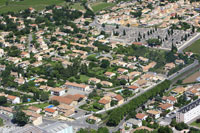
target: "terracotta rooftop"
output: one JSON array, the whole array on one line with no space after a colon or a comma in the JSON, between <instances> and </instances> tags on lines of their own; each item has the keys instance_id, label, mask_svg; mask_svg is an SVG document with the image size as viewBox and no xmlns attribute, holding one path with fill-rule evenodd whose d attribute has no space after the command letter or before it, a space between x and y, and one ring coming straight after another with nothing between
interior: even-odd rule
<instances>
[{"instance_id":1,"label":"terracotta rooftop","mask_svg":"<svg viewBox=\"0 0 200 133\"><path fill-rule=\"evenodd\" d=\"M132 89L135 90L139 87L138 86L132 85L133 86L128 86L128 89Z\"/></svg>"},{"instance_id":2,"label":"terracotta rooftop","mask_svg":"<svg viewBox=\"0 0 200 133\"><path fill-rule=\"evenodd\" d=\"M35 112L39 110L40 108L34 106L30 106L29 108L28 106L28 110L35 111Z\"/></svg>"},{"instance_id":3,"label":"terracotta rooftop","mask_svg":"<svg viewBox=\"0 0 200 133\"><path fill-rule=\"evenodd\" d=\"M66 82L65 85L68 86L73 86L81 88L86 88L87 86L88 85L74 83L70 82Z\"/></svg>"},{"instance_id":4,"label":"terracotta rooftop","mask_svg":"<svg viewBox=\"0 0 200 133\"><path fill-rule=\"evenodd\" d=\"M58 108L66 110L72 109L73 107L65 104L61 104L57 106Z\"/></svg>"},{"instance_id":5,"label":"terracotta rooftop","mask_svg":"<svg viewBox=\"0 0 200 133\"><path fill-rule=\"evenodd\" d=\"M46 108L45 111L47 112L54 113L56 110L50 108Z\"/></svg>"},{"instance_id":6,"label":"terracotta rooftop","mask_svg":"<svg viewBox=\"0 0 200 133\"><path fill-rule=\"evenodd\" d=\"M7 99L13 100L17 97L15 96L9 95L8 94Z\"/></svg>"},{"instance_id":7,"label":"terracotta rooftop","mask_svg":"<svg viewBox=\"0 0 200 133\"><path fill-rule=\"evenodd\" d=\"M9 112L13 112L12 108L8 107L6 107L0 106L0 110L3 110Z\"/></svg>"},{"instance_id":8,"label":"terracotta rooftop","mask_svg":"<svg viewBox=\"0 0 200 133\"><path fill-rule=\"evenodd\" d=\"M160 114L160 112L155 110L148 110L147 113L155 115L158 114Z\"/></svg>"},{"instance_id":9,"label":"terracotta rooftop","mask_svg":"<svg viewBox=\"0 0 200 133\"><path fill-rule=\"evenodd\" d=\"M51 100L55 100L59 102L59 103L68 104L68 105L72 103L73 101L74 100L64 97L58 96L54 96L49 99Z\"/></svg>"},{"instance_id":10,"label":"terracotta rooftop","mask_svg":"<svg viewBox=\"0 0 200 133\"><path fill-rule=\"evenodd\" d=\"M123 99L123 97L122 96L118 94L118 95L115 96L115 98L119 101Z\"/></svg>"},{"instance_id":11,"label":"terracotta rooftop","mask_svg":"<svg viewBox=\"0 0 200 133\"><path fill-rule=\"evenodd\" d=\"M159 107L165 110L166 110L174 105L167 103L166 103L164 104L159 105Z\"/></svg>"},{"instance_id":12,"label":"terracotta rooftop","mask_svg":"<svg viewBox=\"0 0 200 133\"><path fill-rule=\"evenodd\" d=\"M137 119L142 119L146 116L148 115L141 113L137 113L136 116Z\"/></svg>"},{"instance_id":13,"label":"terracotta rooftop","mask_svg":"<svg viewBox=\"0 0 200 133\"><path fill-rule=\"evenodd\" d=\"M111 102L109 101L104 99L100 99L98 102L98 103L106 105L104 104L107 104Z\"/></svg>"},{"instance_id":14,"label":"terracotta rooftop","mask_svg":"<svg viewBox=\"0 0 200 133\"><path fill-rule=\"evenodd\" d=\"M59 92L65 90L64 88L60 88L56 87L57 88L51 88L50 90L55 92Z\"/></svg>"}]
</instances>

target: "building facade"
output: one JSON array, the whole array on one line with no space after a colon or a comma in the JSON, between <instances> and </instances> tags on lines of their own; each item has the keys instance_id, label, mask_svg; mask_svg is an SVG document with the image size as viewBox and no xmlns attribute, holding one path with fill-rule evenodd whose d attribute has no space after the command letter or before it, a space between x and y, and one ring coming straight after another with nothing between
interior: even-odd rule
<instances>
[{"instance_id":1,"label":"building facade","mask_svg":"<svg viewBox=\"0 0 200 133\"><path fill-rule=\"evenodd\" d=\"M189 104L185 106L179 110L178 111L176 114L176 121L178 122L182 122L186 123L198 117L199 115L200 117L200 99L198 99Z\"/></svg>"}]
</instances>

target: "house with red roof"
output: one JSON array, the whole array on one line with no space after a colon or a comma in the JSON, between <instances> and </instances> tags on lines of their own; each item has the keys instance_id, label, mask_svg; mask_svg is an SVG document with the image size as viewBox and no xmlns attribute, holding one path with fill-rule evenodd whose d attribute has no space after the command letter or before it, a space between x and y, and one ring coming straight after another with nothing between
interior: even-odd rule
<instances>
[{"instance_id":1,"label":"house with red roof","mask_svg":"<svg viewBox=\"0 0 200 133\"><path fill-rule=\"evenodd\" d=\"M20 98L16 96L8 95L6 97L8 101L12 103L12 104L16 104L20 103Z\"/></svg>"},{"instance_id":2,"label":"house with red roof","mask_svg":"<svg viewBox=\"0 0 200 133\"><path fill-rule=\"evenodd\" d=\"M126 88L134 93L137 93L139 91L139 87L135 85L130 85L132 86L127 86Z\"/></svg>"},{"instance_id":3,"label":"house with red roof","mask_svg":"<svg viewBox=\"0 0 200 133\"><path fill-rule=\"evenodd\" d=\"M116 105L120 105L124 103L124 98L120 95L119 94L117 95L114 97L113 96L113 100L115 100L119 103Z\"/></svg>"},{"instance_id":4,"label":"house with red roof","mask_svg":"<svg viewBox=\"0 0 200 133\"><path fill-rule=\"evenodd\" d=\"M45 116L50 117L56 117L58 115L58 111L54 110L56 109L49 108L47 108L43 111L45 111Z\"/></svg>"},{"instance_id":5,"label":"house with red roof","mask_svg":"<svg viewBox=\"0 0 200 133\"><path fill-rule=\"evenodd\" d=\"M137 113L136 115L136 119L141 120L147 120L145 119L149 116L148 115L141 113Z\"/></svg>"},{"instance_id":6,"label":"house with red roof","mask_svg":"<svg viewBox=\"0 0 200 133\"><path fill-rule=\"evenodd\" d=\"M167 96L169 97L164 96L162 99L164 103L168 103L173 104L177 102L177 99L173 96Z\"/></svg>"}]
</instances>

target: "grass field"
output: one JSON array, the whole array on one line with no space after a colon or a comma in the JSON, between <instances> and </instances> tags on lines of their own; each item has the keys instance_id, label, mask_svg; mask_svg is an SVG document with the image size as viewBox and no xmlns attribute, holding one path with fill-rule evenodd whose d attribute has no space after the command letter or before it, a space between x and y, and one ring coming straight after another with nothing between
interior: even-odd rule
<instances>
[{"instance_id":1,"label":"grass field","mask_svg":"<svg viewBox=\"0 0 200 133\"><path fill-rule=\"evenodd\" d=\"M115 5L115 3L110 3L102 2L99 2L91 4L91 8L92 8L94 12L98 12L102 10L103 9L105 9L111 7Z\"/></svg>"},{"instance_id":2,"label":"grass field","mask_svg":"<svg viewBox=\"0 0 200 133\"><path fill-rule=\"evenodd\" d=\"M196 123L196 122L195 120L192 124L191 122L191 125L196 127L200 128L200 123Z\"/></svg>"},{"instance_id":3,"label":"grass field","mask_svg":"<svg viewBox=\"0 0 200 133\"><path fill-rule=\"evenodd\" d=\"M6 1L8 0L0 0L0 13L2 13L10 11L16 12L22 10L26 9L30 7L32 7L36 9L37 10L41 10L45 8L46 6L53 5L60 5L64 6L65 5L69 5L69 3L65 3L65 0L26 0L18 2L16 1L10 1L6 7ZM84 8L80 3L75 3L72 5L70 5L70 7L81 10L85 9Z\"/></svg>"},{"instance_id":4,"label":"grass field","mask_svg":"<svg viewBox=\"0 0 200 133\"><path fill-rule=\"evenodd\" d=\"M196 41L191 45L185 49L184 48L184 52L191 52L199 54L200 52L200 39Z\"/></svg>"}]
</instances>

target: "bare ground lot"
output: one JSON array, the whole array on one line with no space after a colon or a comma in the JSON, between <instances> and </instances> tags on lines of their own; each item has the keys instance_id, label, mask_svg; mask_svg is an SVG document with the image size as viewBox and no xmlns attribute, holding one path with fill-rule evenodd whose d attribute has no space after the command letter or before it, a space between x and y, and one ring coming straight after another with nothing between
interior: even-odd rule
<instances>
[{"instance_id":1,"label":"bare ground lot","mask_svg":"<svg viewBox=\"0 0 200 133\"><path fill-rule=\"evenodd\" d=\"M196 82L196 80L199 76L200 78L200 71L198 71L196 72L185 79L183 81L184 85L186 83L188 83Z\"/></svg>"}]
</instances>

